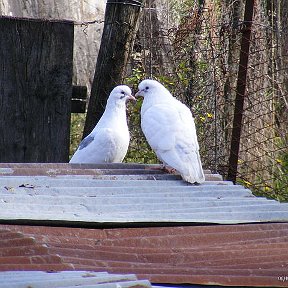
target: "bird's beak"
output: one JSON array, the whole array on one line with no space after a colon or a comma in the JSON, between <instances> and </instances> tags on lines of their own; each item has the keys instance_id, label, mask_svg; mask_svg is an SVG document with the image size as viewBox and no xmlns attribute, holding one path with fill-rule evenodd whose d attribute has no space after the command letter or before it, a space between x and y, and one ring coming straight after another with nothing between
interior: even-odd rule
<instances>
[{"instance_id":1,"label":"bird's beak","mask_svg":"<svg viewBox=\"0 0 288 288\"><path fill-rule=\"evenodd\" d=\"M141 94L143 91L143 90L139 90L135 95L135 97L139 97L143 95Z\"/></svg>"},{"instance_id":2,"label":"bird's beak","mask_svg":"<svg viewBox=\"0 0 288 288\"><path fill-rule=\"evenodd\" d=\"M136 98L132 95L130 95L127 97L127 101L130 100L134 102L136 102Z\"/></svg>"}]
</instances>

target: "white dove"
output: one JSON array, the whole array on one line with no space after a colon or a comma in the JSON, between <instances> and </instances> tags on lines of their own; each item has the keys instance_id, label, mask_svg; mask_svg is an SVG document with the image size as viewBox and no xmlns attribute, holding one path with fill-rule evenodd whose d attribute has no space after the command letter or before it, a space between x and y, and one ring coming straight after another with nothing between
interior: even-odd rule
<instances>
[{"instance_id":1,"label":"white dove","mask_svg":"<svg viewBox=\"0 0 288 288\"><path fill-rule=\"evenodd\" d=\"M128 99L135 100L129 87L125 85L121 85L114 88L111 92L107 100L107 104L104 113L91 133L82 140L78 148L72 157L69 163L96 163L94 164L109 163L122 162L127 152L130 139L126 116L126 103Z\"/></svg>"},{"instance_id":2,"label":"white dove","mask_svg":"<svg viewBox=\"0 0 288 288\"><path fill-rule=\"evenodd\" d=\"M173 168L179 172L184 180L191 183L203 183L205 178L201 163L194 119L189 108L172 96L170 92L161 84L154 80L145 79L138 86L139 91L134 95L144 97L143 103L141 109L141 128L150 146L155 152L157 156L164 164Z\"/></svg>"}]
</instances>

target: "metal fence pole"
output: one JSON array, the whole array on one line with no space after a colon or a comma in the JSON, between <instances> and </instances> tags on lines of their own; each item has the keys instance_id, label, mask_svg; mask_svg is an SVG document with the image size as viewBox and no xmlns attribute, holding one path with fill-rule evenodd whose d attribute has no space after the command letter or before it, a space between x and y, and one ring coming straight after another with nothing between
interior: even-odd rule
<instances>
[{"instance_id":1,"label":"metal fence pole","mask_svg":"<svg viewBox=\"0 0 288 288\"><path fill-rule=\"evenodd\" d=\"M233 181L235 184L237 174L240 143L242 123L245 94L246 86L247 70L249 54L251 31L252 22L253 16L254 4L254 0L246 0L245 6L244 19L242 31L240 58L238 71L238 75L234 114L231 142L227 180Z\"/></svg>"}]
</instances>

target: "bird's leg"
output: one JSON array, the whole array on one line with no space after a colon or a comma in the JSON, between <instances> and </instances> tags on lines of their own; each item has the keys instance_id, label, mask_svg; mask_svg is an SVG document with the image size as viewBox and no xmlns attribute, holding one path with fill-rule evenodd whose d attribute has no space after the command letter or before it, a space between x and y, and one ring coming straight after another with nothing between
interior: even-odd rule
<instances>
[{"instance_id":1,"label":"bird's leg","mask_svg":"<svg viewBox=\"0 0 288 288\"><path fill-rule=\"evenodd\" d=\"M177 170L170 166L165 163L161 163L163 164L160 164L156 166L149 167L149 170L161 170L167 173L172 174L176 174L178 173Z\"/></svg>"},{"instance_id":2,"label":"bird's leg","mask_svg":"<svg viewBox=\"0 0 288 288\"><path fill-rule=\"evenodd\" d=\"M162 165L162 170L169 173L170 174L176 174L177 172L178 171L174 168L164 163Z\"/></svg>"}]
</instances>

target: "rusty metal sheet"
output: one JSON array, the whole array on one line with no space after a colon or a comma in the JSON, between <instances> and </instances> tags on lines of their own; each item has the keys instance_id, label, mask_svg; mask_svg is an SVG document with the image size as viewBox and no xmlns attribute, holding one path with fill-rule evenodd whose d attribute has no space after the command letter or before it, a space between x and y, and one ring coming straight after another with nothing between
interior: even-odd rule
<instances>
[{"instance_id":1,"label":"rusty metal sheet","mask_svg":"<svg viewBox=\"0 0 288 288\"><path fill-rule=\"evenodd\" d=\"M130 163L115 163L95 164L91 164L69 163L0 163L0 168L7 168L16 169L20 168L29 169L54 169L73 170L78 169L85 170L94 169L92 170L98 169L102 170L106 169L111 170L109 169L118 170L116 169L125 170L142 170L144 174L146 170L152 171L150 170L162 171L164 174L163 166L159 164L152 164ZM204 169L204 174L211 174L211 170Z\"/></svg>"},{"instance_id":2,"label":"rusty metal sheet","mask_svg":"<svg viewBox=\"0 0 288 288\"><path fill-rule=\"evenodd\" d=\"M70 264L64 263L59 255L51 254L48 249L46 244L37 242L34 237L27 236L20 232L10 231L10 229L0 229L0 271L5 270L24 270L40 270L40 269L47 270L70 270L74 267ZM3 283L0 278L1 288Z\"/></svg>"},{"instance_id":3,"label":"rusty metal sheet","mask_svg":"<svg viewBox=\"0 0 288 288\"><path fill-rule=\"evenodd\" d=\"M115 176L118 175L117 179L148 179L166 180L181 179L181 177L176 174L170 175L164 172L160 165L151 165L127 163L127 164L122 163L102 164L87 164L47 163L24 163L0 164L0 175L18 176L22 175L29 176L41 175L44 176L67 175L92 175L100 179L113 179L111 175ZM218 174L213 174L208 170L204 170L207 181L220 181L224 179Z\"/></svg>"},{"instance_id":4,"label":"rusty metal sheet","mask_svg":"<svg viewBox=\"0 0 288 288\"><path fill-rule=\"evenodd\" d=\"M11 225L4 225L0 226L5 231L2 237L9 232L12 241L11 233L15 233L16 239L22 234L24 238L33 238L37 245L46 246L48 255L58 255L63 263L71 265L77 270L94 271L94 270L116 274L135 274L138 279L146 279L155 284L163 284L176 285L180 284L201 285L216 285L246 287L287 287L285 280L288 263L288 223L271 223L269 224L227 225L167 227L117 229L93 229L21 226ZM14 267L22 270L29 269L27 264L16 262ZM9 265L1 264L0 270L5 271ZM17 250L22 246L15 246ZM0 255L0 264L3 262ZM43 264L47 269L47 264Z\"/></svg>"},{"instance_id":5,"label":"rusty metal sheet","mask_svg":"<svg viewBox=\"0 0 288 288\"><path fill-rule=\"evenodd\" d=\"M92 176L87 178L103 180L166 180L178 180L182 181L182 178L178 175L167 174L157 173L157 171L152 170L152 172L145 170L145 174L141 169L141 173L137 173L134 169L132 173L129 169L129 174L127 174L126 170L118 170L114 171L108 170L91 170L94 172L92 173L86 170L78 170L65 171L56 169L42 170L37 169L33 170L29 169L17 170L10 171L10 168L4 168L1 170L0 168L0 176L48 176L55 177L53 176L77 175L80 180L82 178L78 176ZM222 177L217 174L206 174L206 181L222 181ZM65 179L65 177L62 178Z\"/></svg>"}]
</instances>

